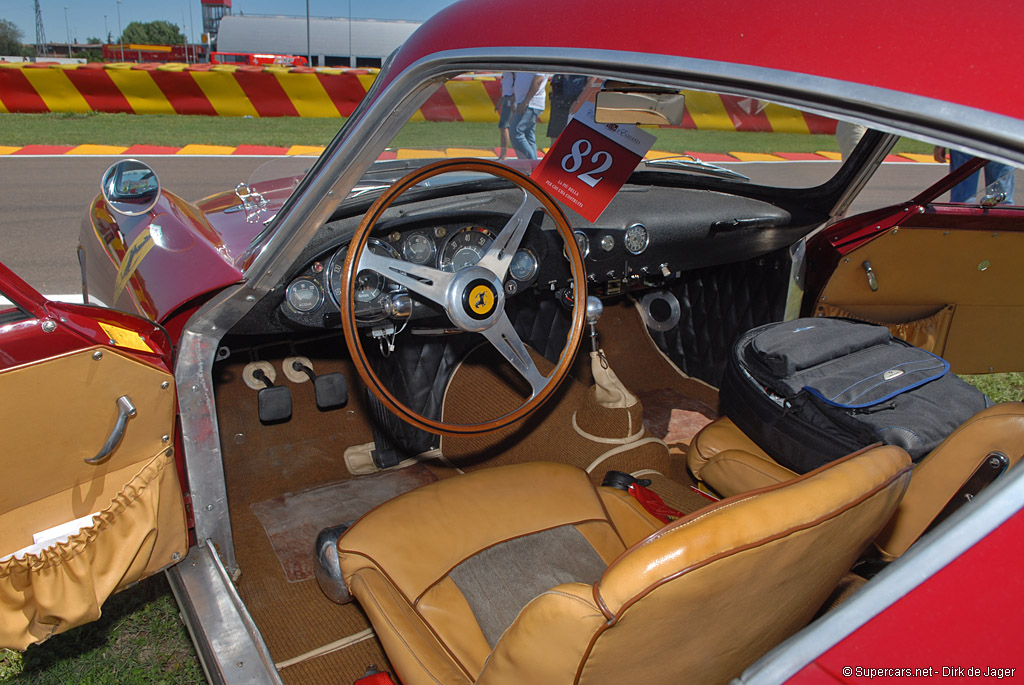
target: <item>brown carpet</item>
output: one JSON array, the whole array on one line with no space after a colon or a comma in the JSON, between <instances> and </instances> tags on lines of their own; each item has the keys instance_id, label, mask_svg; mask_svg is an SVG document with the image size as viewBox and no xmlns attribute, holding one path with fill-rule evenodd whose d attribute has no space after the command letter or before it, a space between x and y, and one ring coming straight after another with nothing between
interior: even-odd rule
<instances>
[{"instance_id":1,"label":"brown carpet","mask_svg":"<svg viewBox=\"0 0 1024 685\"><path fill-rule=\"evenodd\" d=\"M250 505L290 493L295 493L350 478L342 456L346 446L372 440L360 392L352 390L347 407L322 413L316 407L311 383L291 384L282 378L280 359L293 353L285 346L261 350L261 358L272 361L278 371L278 384L287 384L292 390L293 416L289 422L265 427L257 419L257 395L240 381L241 370L250 359L238 354L217 367L217 404L237 562L242 573L235 583L277 663L287 660L370 627L358 605L337 606L323 595L314 579L290 583L266 533ZM284 682L323 683L351 682L362 675L369 664L390 667L376 639L283 669ZM349 363L334 360L344 345L339 339L299 348L297 353L310 357L317 372L342 371L351 383L356 376Z\"/></svg>"},{"instance_id":2,"label":"brown carpet","mask_svg":"<svg viewBox=\"0 0 1024 685\"><path fill-rule=\"evenodd\" d=\"M322 529L356 519L374 507L403 493L437 479L425 466L414 464L405 468L352 478L347 480L316 487L299 493L288 493L250 506L264 527L289 582L297 582L314 578L314 541Z\"/></svg>"},{"instance_id":3,"label":"brown carpet","mask_svg":"<svg viewBox=\"0 0 1024 685\"><path fill-rule=\"evenodd\" d=\"M573 413L585 404L589 388L572 378L567 378L552 399L521 423L491 434L475 436L445 436L442 440L442 451L450 464L464 471L507 464L534 461L557 461L586 468L599 457L613 450L618 452L604 461L590 475L599 484L607 470L634 471L640 469L653 469L665 473L670 469L668 450L662 444L645 441L621 446L589 440L575 431L572 426ZM479 416L497 416L513 410L521 401L520 396L508 383L508 365L488 346L476 350L461 366L453 378L446 397L444 419L456 423L468 423L479 420ZM451 474L448 467L431 463L431 467L441 478ZM545 374L550 369L539 359L538 365Z\"/></svg>"},{"instance_id":4,"label":"brown carpet","mask_svg":"<svg viewBox=\"0 0 1024 685\"><path fill-rule=\"evenodd\" d=\"M718 390L700 380L686 376L660 352L648 335L639 313L631 300L624 297L614 301L606 301L604 313L597 326L602 348L619 378L629 390L638 395L668 388L677 396L698 403L717 416L718 406ZM589 382L586 377L581 376L582 381Z\"/></svg>"}]
</instances>

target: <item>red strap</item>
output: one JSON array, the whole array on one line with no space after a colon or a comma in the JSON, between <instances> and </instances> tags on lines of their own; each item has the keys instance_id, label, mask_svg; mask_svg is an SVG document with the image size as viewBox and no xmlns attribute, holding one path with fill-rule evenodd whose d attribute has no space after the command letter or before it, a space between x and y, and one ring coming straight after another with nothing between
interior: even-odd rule
<instances>
[{"instance_id":1,"label":"red strap","mask_svg":"<svg viewBox=\"0 0 1024 685\"><path fill-rule=\"evenodd\" d=\"M395 685L395 683L387 672L383 672L367 676L362 677L354 681L353 685Z\"/></svg>"},{"instance_id":2,"label":"red strap","mask_svg":"<svg viewBox=\"0 0 1024 685\"><path fill-rule=\"evenodd\" d=\"M673 520L683 517L683 513L668 506L664 502L656 493L641 485L635 483L629 486L628 491L646 510L663 523L669 523Z\"/></svg>"}]
</instances>

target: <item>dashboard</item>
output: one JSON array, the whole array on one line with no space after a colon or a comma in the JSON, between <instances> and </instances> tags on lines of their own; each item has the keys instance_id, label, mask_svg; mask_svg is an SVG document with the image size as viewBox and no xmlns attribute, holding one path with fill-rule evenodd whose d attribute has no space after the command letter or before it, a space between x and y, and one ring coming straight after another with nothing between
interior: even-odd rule
<instances>
[{"instance_id":1,"label":"dashboard","mask_svg":"<svg viewBox=\"0 0 1024 685\"><path fill-rule=\"evenodd\" d=\"M473 217L475 221L443 222L396 227L369 239L369 248L373 253L414 264L428 266L447 272L455 272L477 263L492 245L503 224L487 217ZM341 281L348 245L343 245L328 253L323 254L287 285L281 311L290 320L303 326L332 327L340 324ZM357 324L362 327L375 325L387 319L422 320L444 315L439 307L408 293L406 289L372 270L363 269L356 276L354 299ZM551 248L550 239L558 240L557 236L532 226L512 259L504 284L506 297L511 297L523 290L535 287L542 272L540 259L547 256ZM568 276L567 264L562 275L550 262L545 272L551 282L567 281Z\"/></svg>"},{"instance_id":2,"label":"dashboard","mask_svg":"<svg viewBox=\"0 0 1024 685\"><path fill-rule=\"evenodd\" d=\"M586 262L589 294L605 298L632 291L657 288L679 277L685 270L743 259L791 244L795 230L788 212L762 200L703 190L649 186L626 186L598 222L592 223L568 211L576 243ZM490 247L514 208L505 192L493 191L474 194L470 209L463 199L434 200L424 205L430 210L405 209L381 223L369 243L370 250L380 255L453 273L478 262ZM304 267L286 282L275 317L288 328L318 329L340 327L341 276L352 226L351 221L330 237L331 224L326 225L319 246ZM570 271L560 236L539 213L527 230L504 281L505 297L514 298L522 292L549 293L571 308ZM452 327L442 309L369 269L357 273L355 298L357 324L364 328L396 327L409 324L441 331Z\"/></svg>"}]
</instances>

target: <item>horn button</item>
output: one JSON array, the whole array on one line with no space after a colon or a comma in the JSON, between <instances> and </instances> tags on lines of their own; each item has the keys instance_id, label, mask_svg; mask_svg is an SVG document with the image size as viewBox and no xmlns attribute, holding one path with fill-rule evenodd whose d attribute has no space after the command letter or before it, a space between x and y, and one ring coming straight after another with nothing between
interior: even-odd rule
<instances>
[{"instance_id":1,"label":"horn button","mask_svg":"<svg viewBox=\"0 0 1024 685\"><path fill-rule=\"evenodd\" d=\"M466 268L457 273L449 288L447 295L446 311L453 323L463 330L477 332L485 330L495 323L503 310L504 292L500 279L486 268L476 266Z\"/></svg>"}]
</instances>

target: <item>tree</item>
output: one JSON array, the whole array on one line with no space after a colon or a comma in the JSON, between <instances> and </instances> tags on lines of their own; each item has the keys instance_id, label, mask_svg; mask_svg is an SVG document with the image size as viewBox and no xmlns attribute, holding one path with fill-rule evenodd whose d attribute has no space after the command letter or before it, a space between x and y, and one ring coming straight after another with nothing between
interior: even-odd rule
<instances>
[{"instance_id":1,"label":"tree","mask_svg":"<svg viewBox=\"0 0 1024 685\"><path fill-rule=\"evenodd\" d=\"M145 23L134 21L130 23L125 27L122 37L122 42L127 43L165 45L172 45L181 44L185 41L185 37L177 26L167 21L159 20Z\"/></svg>"},{"instance_id":2,"label":"tree","mask_svg":"<svg viewBox=\"0 0 1024 685\"><path fill-rule=\"evenodd\" d=\"M22 31L12 22L5 19L0 19L0 55L21 56L24 52L24 48L22 44Z\"/></svg>"}]
</instances>

